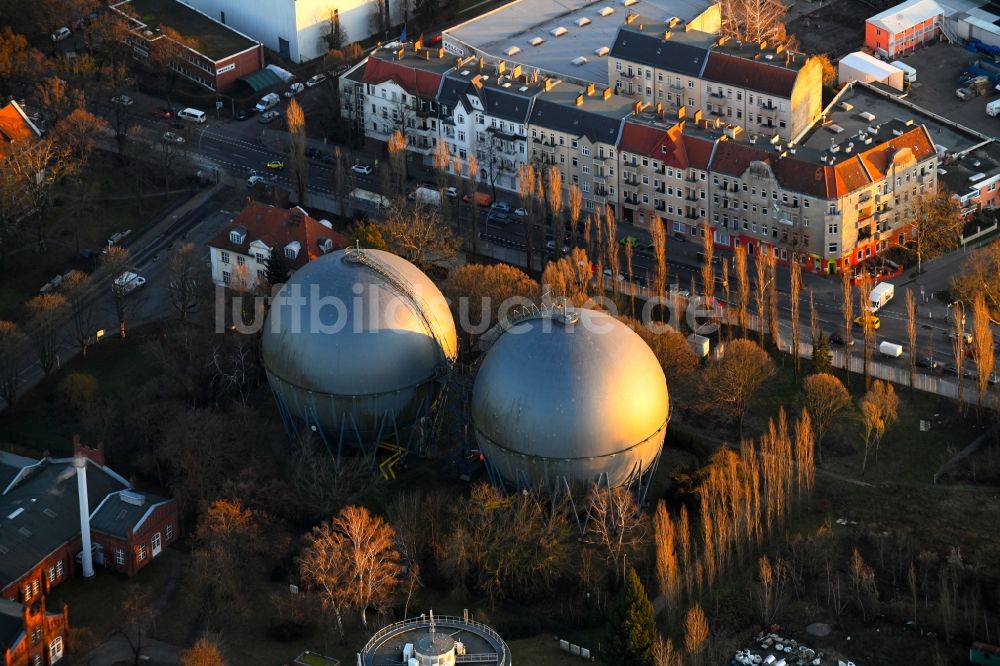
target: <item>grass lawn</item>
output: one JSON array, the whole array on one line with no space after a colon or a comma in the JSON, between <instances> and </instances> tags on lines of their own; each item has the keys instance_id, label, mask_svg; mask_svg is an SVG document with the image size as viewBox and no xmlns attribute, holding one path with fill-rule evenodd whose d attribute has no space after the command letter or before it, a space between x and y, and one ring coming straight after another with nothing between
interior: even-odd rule
<instances>
[{"instance_id":1,"label":"grass lawn","mask_svg":"<svg viewBox=\"0 0 1000 666\"><path fill-rule=\"evenodd\" d=\"M53 455L69 455L72 451L72 435L79 433L87 443L86 433L81 432L81 425L75 418L60 418L61 408L56 397L58 383L69 373L80 372L91 374L96 378L102 396L112 398L126 395L133 388L140 385L158 368L143 348L147 337L140 330L134 332L123 342L114 337L91 348L86 359L78 356L58 370L18 401L13 408L0 413L0 445L28 455L40 455L46 449Z\"/></svg>"}]
</instances>

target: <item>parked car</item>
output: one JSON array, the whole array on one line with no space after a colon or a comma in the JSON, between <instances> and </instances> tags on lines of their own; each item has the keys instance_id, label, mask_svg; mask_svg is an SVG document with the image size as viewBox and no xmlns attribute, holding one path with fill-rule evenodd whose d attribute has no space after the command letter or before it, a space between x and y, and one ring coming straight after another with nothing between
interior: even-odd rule
<instances>
[{"instance_id":1,"label":"parked car","mask_svg":"<svg viewBox=\"0 0 1000 666\"><path fill-rule=\"evenodd\" d=\"M677 231L673 233L673 238L678 241L680 242L684 242L688 241L684 233L679 231Z\"/></svg>"},{"instance_id":2,"label":"parked car","mask_svg":"<svg viewBox=\"0 0 1000 666\"><path fill-rule=\"evenodd\" d=\"M931 369L935 369L939 367L939 364L932 358L928 356L922 355L918 355L915 360L916 367Z\"/></svg>"},{"instance_id":3,"label":"parked car","mask_svg":"<svg viewBox=\"0 0 1000 666\"><path fill-rule=\"evenodd\" d=\"M311 88L325 81L327 77L325 74L319 73L309 78L305 83L306 86Z\"/></svg>"},{"instance_id":4,"label":"parked car","mask_svg":"<svg viewBox=\"0 0 1000 666\"><path fill-rule=\"evenodd\" d=\"M277 170L284 169L285 163L281 160L271 160L266 163L266 168L272 170Z\"/></svg>"},{"instance_id":5,"label":"parked car","mask_svg":"<svg viewBox=\"0 0 1000 666\"><path fill-rule=\"evenodd\" d=\"M131 106L134 104L134 100L130 96L124 95L118 95L120 96L113 97L110 101L114 104L122 106Z\"/></svg>"},{"instance_id":6,"label":"parked car","mask_svg":"<svg viewBox=\"0 0 1000 666\"><path fill-rule=\"evenodd\" d=\"M364 175L370 175L373 171L372 167L369 165L361 163L356 163L350 168L353 172Z\"/></svg>"},{"instance_id":7,"label":"parked car","mask_svg":"<svg viewBox=\"0 0 1000 666\"><path fill-rule=\"evenodd\" d=\"M446 196L452 199L457 198L458 192L456 187L451 186L446 189Z\"/></svg>"},{"instance_id":8,"label":"parked car","mask_svg":"<svg viewBox=\"0 0 1000 666\"><path fill-rule=\"evenodd\" d=\"M272 122L276 120L280 117L280 112L274 110L270 110L265 112L261 114L259 121L262 124L267 124Z\"/></svg>"},{"instance_id":9,"label":"parked car","mask_svg":"<svg viewBox=\"0 0 1000 666\"><path fill-rule=\"evenodd\" d=\"M514 215L520 217L525 217L527 216L527 212L525 208L521 207L520 207L516 209L515 208Z\"/></svg>"},{"instance_id":10,"label":"parked car","mask_svg":"<svg viewBox=\"0 0 1000 666\"><path fill-rule=\"evenodd\" d=\"M605 268L603 271L604 276L610 278L614 276L610 268ZM619 272L617 278L619 282L625 282L626 280L625 276Z\"/></svg>"},{"instance_id":11,"label":"parked car","mask_svg":"<svg viewBox=\"0 0 1000 666\"><path fill-rule=\"evenodd\" d=\"M163 108L155 109L150 113L155 117L166 119L170 119L173 115L171 111Z\"/></svg>"},{"instance_id":12,"label":"parked car","mask_svg":"<svg viewBox=\"0 0 1000 666\"><path fill-rule=\"evenodd\" d=\"M307 147L304 152L305 156L310 159L318 159L322 158L323 154L319 149L312 147Z\"/></svg>"},{"instance_id":13,"label":"parked car","mask_svg":"<svg viewBox=\"0 0 1000 666\"><path fill-rule=\"evenodd\" d=\"M509 221L509 217L507 213L501 210L494 210L489 213L487 220L494 221L500 223L505 224Z\"/></svg>"},{"instance_id":14,"label":"parked car","mask_svg":"<svg viewBox=\"0 0 1000 666\"><path fill-rule=\"evenodd\" d=\"M186 141L182 136L170 131L166 131L162 136L162 140L166 143L182 144Z\"/></svg>"},{"instance_id":15,"label":"parked car","mask_svg":"<svg viewBox=\"0 0 1000 666\"><path fill-rule=\"evenodd\" d=\"M252 108L247 109L242 109L237 111L234 117L236 121L244 121L248 119L253 116L257 112Z\"/></svg>"},{"instance_id":16,"label":"parked car","mask_svg":"<svg viewBox=\"0 0 1000 666\"><path fill-rule=\"evenodd\" d=\"M247 188L252 188L257 185L266 183L265 178L259 174L253 173L248 177L247 184Z\"/></svg>"},{"instance_id":17,"label":"parked car","mask_svg":"<svg viewBox=\"0 0 1000 666\"><path fill-rule=\"evenodd\" d=\"M299 94L305 90L305 87L302 83L296 82L290 85L289 89L285 91L284 95L287 99L295 96Z\"/></svg>"},{"instance_id":18,"label":"parked car","mask_svg":"<svg viewBox=\"0 0 1000 666\"><path fill-rule=\"evenodd\" d=\"M71 30L66 26L58 28L55 32L53 32L50 36L52 42L58 42L66 39L71 36Z\"/></svg>"},{"instance_id":19,"label":"parked car","mask_svg":"<svg viewBox=\"0 0 1000 666\"><path fill-rule=\"evenodd\" d=\"M504 201L497 201L492 204L491 208L494 210L502 211L506 213L510 211L510 206L508 202Z\"/></svg>"}]
</instances>

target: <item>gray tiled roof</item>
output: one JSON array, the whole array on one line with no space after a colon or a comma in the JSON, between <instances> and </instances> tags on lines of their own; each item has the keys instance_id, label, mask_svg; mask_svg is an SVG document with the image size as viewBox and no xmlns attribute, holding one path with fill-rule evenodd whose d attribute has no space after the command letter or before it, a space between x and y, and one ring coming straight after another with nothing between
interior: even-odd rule
<instances>
[{"instance_id":1,"label":"gray tiled roof","mask_svg":"<svg viewBox=\"0 0 1000 666\"><path fill-rule=\"evenodd\" d=\"M706 46L684 42L678 39L663 40L661 35L648 34L623 26L618 32L610 52L611 56L693 77L700 77L707 62L709 50Z\"/></svg>"},{"instance_id":2,"label":"gray tiled roof","mask_svg":"<svg viewBox=\"0 0 1000 666\"><path fill-rule=\"evenodd\" d=\"M92 530L123 538L127 538L129 531L134 528L147 512L157 504L166 501L163 497L132 490L129 493L136 497L143 497L143 502L142 506L127 502L122 499L122 492L116 492L108 496L91 516L91 526Z\"/></svg>"},{"instance_id":3,"label":"gray tiled roof","mask_svg":"<svg viewBox=\"0 0 1000 666\"><path fill-rule=\"evenodd\" d=\"M445 75L443 79L438 95L438 102L453 108L459 103L463 104L467 110L470 108L466 99L466 94L470 87L468 79L458 76Z\"/></svg>"},{"instance_id":4,"label":"gray tiled roof","mask_svg":"<svg viewBox=\"0 0 1000 666\"><path fill-rule=\"evenodd\" d=\"M37 463L36 459L29 458L13 454L8 452L0 451L0 492L1 494L15 478L22 468Z\"/></svg>"},{"instance_id":5,"label":"gray tiled roof","mask_svg":"<svg viewBox=\"0 0 1000 666\"><path fill-rule=\"evenodd\" d=\"M486 112L491 116L521 124L526 124L531 106L532 98L518 93L487 86L484 90Z\"/></svg>"},{"instance_id":6,"label":"gray tiled roof","mask_svg":"<svg viewBox=\"0 0 1000 666\"><path fill-rule=\"evenodd\" d=\"M18 579L55 549L80 533L77 483L71 458L44 461L5 495L0 496L0 589ZM125 489L128 483L110 470L88 461L87 476L89 510L93 511L109 493Z\"/></svg>"},{"instance_id":7,"label":"gray tiled roof","mask_svg":"<svg viewBox=\"0 0 1000 666\"><path fill-rule=\"evenodd\" d=\"M631 113L630 99L613 94L609 100L604 100L598 95L585 97L583 105L577 106L574 101L579 91L565 84L557 86L554 91L539 95L534 102L530 118L530 124L566 133L573 136L585 136L592 142L617 143L623 120Z\"/></svg>"}]
</instances>

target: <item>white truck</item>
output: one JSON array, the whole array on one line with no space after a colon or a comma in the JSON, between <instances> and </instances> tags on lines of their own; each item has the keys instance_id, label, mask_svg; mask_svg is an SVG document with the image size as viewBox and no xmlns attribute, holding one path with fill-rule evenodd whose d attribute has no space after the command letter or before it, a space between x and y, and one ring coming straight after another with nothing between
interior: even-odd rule
<instances>
[{"instance_id":1,"label":"white truck","mask_svg":"<svg viewBox=\"0 0 1000 666\"><path fill-rule=\"evenodd\" d=\"M872 290L869 297L870 309L872 312L876 312L892 299L894 295L894 285L886 282L879 282Z\"/></svg>"},{"instance_id":2,"label":"white truck","mask_svg":"<svg viewBox=\"0 0 1000 666\"><path fill-rule=\"evenodd\" d=\"M356 203L363 204L381 210L388 210L391 206L390 202L388 198L380 194L359 188L356 188L350 192L350 198Z\"/></svg>"},{"instance_id":3,"label":"white truck","mask_svg":"<svg viewBox=\"0 0 1000 666\"><path fill-rule=\"evenodd\" d=\"M991 117L997 117L1000 113L1000 99L987 103L986 108L986 114Z\"/></svg>"},{"instance_id":4,"label":"white truck","mask_svg":"<svg viewBox=\"0 0 1000 666\"><path fill-rule=\"evenodd\" d=\"M440 192L431 188L423 187L418 187L408 198L420 204L429 205L440 206L441 200Z\"/></svg>"},{"instance_id":5,"label":"white truck","mask_svg":"<svg viewBox=\"0 0 1000 666\"><path fill-rule=\"evenodd\" d=\"M894 60L889 64L904 72L905 83L911 84L915 83L917 79L917 70L914 68L898 60Z\"/></svg>"},{"instance_id":6,"label":"white truck","mask_svg":"<svg viewBox=\"0 0 1000 666\"><path fill-rule=\"evenodd\" d=\"M902 357L903 349L901 345L887 341L884 341L879 344L879 351L884 357L897 358Z\"/></svg>"},{"instance_id":7,"label":"white truck","mask_svg":"<svg viewBox=\"0 0 1000 666\"><path fill-rule=\"evenodd\" d=\"M268 93L258 102L255 108L258 113L263 113L276 106L280 103L280 98L277 93Z\"/></svg>"},{"instance_id":8,"label":"white truck","mask_svg":"<svg viewBox=\"0 0 1000 666\"><path fill-rule=\"evenodd\" d=\"M128 294L137 289L145 285L146 279L138 274L133 272L125 271L114 280L114 291L122 295Z\"/></svg>"}]
</instances>

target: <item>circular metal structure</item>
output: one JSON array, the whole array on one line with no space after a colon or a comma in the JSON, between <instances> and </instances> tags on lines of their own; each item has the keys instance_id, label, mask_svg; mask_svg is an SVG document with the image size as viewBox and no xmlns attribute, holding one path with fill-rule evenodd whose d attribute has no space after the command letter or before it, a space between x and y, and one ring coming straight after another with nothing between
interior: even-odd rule
<instances>
[{"instance_id":1,"label":"circular metal structure","mask_svg":"<svg viewBox=\"0 0 1000 666\"><path fill-rule=\"evenodd\" d=\"M386 626L376 632L358 654L357 666L406 666L414 663L418 666L451 666L458 663L482 666L511 666L512 660L509 648L503 639L490 627L467 617L443 616L431 612Z\"/></svg>"},{"instance_id":2,"label":"circular metal structure","mask_svg":"<svg viewBox=\"0 0 1000 666\"><path fill-rule=\"evenodd\" d=\"M350 248L320 257L299 269L276 295L269 311L262 338L263 364L287 428L294 434L304 425L317 432L329 448L336 444L338 456L345 442L362 446L395 439L397 446L428 413L439 391L439 380L457 354L457 340L454 321L446 300L430 279L412 263L388 252Z\"/></svg>"},{"instance_id":3,"label":"circular metal structure","mask_svg":"<svg viewBox=\"0 0 1000 666\"><path fill-rule=\"evenodd\" d=\"M505 482L521 487L594 481L612 487L640 481L655 465L662 448L669 412L666 379L659 362L647 344L625 324L602 312L583 309L536 314L511 324L490 347L474 383L472 402L472 418L476 437L491 470Z\"/></svg>"}]
</instances>

